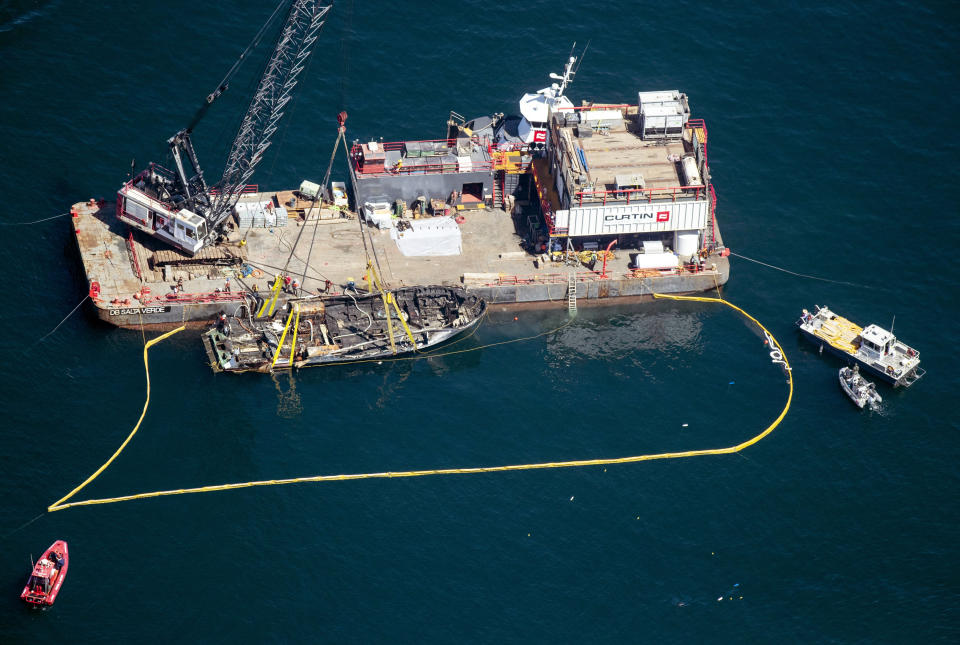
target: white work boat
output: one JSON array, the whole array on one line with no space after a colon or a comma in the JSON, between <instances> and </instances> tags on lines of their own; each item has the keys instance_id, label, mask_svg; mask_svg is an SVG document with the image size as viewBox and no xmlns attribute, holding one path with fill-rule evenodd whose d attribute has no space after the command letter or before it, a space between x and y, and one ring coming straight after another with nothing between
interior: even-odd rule
<instances>
[{"instance_id":1,"label":"white work boat","mask_svg":"<svg viewBox=\"0 0 960 645\"><path fill-rule=\"evenodd\" d=\"M918 351L899 340L892 333L874 324L863 327L833 312L827 307L815 306L815 312L811 313L805 309L796 324L800 332L811 341L848 362L857 364L865 372L894 387L909 387L926 373L920 366L920 355Z\"/></svg>"},{"instance_id":2,"label":"white work boat","mask_svg":"<svg viewBox=\"0 0 960 645\"><path fill-rule=\"evenodd\" d=\"M855 365L852 367L844 367L839 370L839 381L842 388L854 403L861 409L867 404L871 409L875 409L883 400L876 390L875 384L864 379L859 373L859 368Z\"/></svg>"}]
</instances>

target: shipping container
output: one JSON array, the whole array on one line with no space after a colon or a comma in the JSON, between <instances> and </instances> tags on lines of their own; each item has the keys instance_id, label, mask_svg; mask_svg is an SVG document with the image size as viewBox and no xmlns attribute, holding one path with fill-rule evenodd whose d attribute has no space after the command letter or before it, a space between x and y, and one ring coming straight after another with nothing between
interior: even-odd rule
<instances>
[{"instance_id":1,"label":"shipping container","mask_svg":"<svg viewBox=\"0 0 960 645\"><path fill-rule=\"evenodd\" d=\"M570 237L580 236L671 231L682 230L687 231L704 229L707 223L708 203L705 199L678 202L576 207L557 211L555 215L555 227L560 228L568 228Z\"/></svg>"}]
</instances>

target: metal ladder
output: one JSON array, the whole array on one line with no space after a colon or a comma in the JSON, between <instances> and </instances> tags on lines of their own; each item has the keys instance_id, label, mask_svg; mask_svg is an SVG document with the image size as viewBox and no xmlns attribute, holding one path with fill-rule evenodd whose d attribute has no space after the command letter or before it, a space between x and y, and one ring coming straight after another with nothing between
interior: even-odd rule
<instances>
[{"instance_id":1,"label":"metal ladder","mask_svg":"<svg viewBox=\"0 0 960 645\"><path fill-rule=\"evenodd\" d=\"M568 303L568 312L574 315L577 311L577 291L576 274L574 270L570 270L568 273L568 291L567 295Z\"/></svg>"}]
</instances>

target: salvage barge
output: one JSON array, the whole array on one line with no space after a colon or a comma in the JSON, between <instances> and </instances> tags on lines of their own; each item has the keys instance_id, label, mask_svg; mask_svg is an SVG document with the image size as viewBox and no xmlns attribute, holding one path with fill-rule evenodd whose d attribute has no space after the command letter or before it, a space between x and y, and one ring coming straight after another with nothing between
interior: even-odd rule
<instances>
[{"instance_id":1,"label":"salvage barge","mask_svg":"<svg viewBox=\"0 0 960 645\"><path fill-rule=\"evenodd\" d=\"M296 277L296 286L280 295L278 306L301 297L338 294L364 271L372 253L387 289L421 285L457 286L492 305L576 306L578 301L707 291L725 283L729 276L728 252L720 235L707 156L707 125L690 117L689 99L678 91L636 93L637 103L572 103L563 93L575 73L573 56L556 84L520 98L520 115L479 117L469 120L451 112L444 139L385 143L380 139L355 140L348 148L349 189L338 189L326 180L304 181L297 190L265 191L247 182L262 156L327 9L307 0L295 0L269 67L293 66L262 80L230 152L222 180L208 187L190 140L190 132L225 84L212 93L191 124L168 140L175 166L171 171L153 163L123 184L115 199L80 202L71 207L71 222L96 316L119 327L164 329L184 324L205 325L222 313L231 315L266 298L277 276ZM338 144L345 129L341 114Z\"/></svg>"},{"instance_id":2,"label":"salvage barge","mask_svg":"<svg viewBox=\"0 0 960 645\"><path fill-rule=\"evenodd\" d=\"M293 299L271 318L255 318L251 308L241 308L241 315L223 318L217 326L203 335L203 342L212 368L218 372L268 371L294 367L299 368L325 364L383 359L424 350L445 342L476 327L486 311L486 302L458 288L429 286L403 288L384 293L347 291L343 295Z\"/></svg>"}]
</instances>

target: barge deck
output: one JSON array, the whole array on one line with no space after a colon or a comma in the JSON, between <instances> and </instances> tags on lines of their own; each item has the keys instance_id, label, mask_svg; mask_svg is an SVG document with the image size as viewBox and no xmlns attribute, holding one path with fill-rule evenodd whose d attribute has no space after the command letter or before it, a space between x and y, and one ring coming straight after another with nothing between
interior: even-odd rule
<instances>
[{"instance_id":1,"label":"barge deck","mask_svg":"<svg viewBox=\"0 0 960 645\"><path fill-rule=\"evenodd\" d=\"M275 275L285 273L300 281L309 254L310 266L300 287L307 293L338 293L351 278L360 284L366 265L364 242L356 216L331 219L329 214L294 209L287 226L241 230L234 224L225 241L211 248L205 261L180 265L165 263L169 248L124 224L115 215L115 203L90 201L72 206L72 224L97 317L110 324L126 328L170 329L181 324L205 326L220 312L231 313L252 299L252 292L266 298ZM567 306L571 274L578 298L591 303L628 296L651 297L653 292L678 294L705 291L724 284L729 276L728 257L709 255L700 270L632 270L628 253L619 253L607 263L605 277L598 268L570 267L521 250L520 216L489 208L466 212L461 225L462 253L456 256L404 257L387 229L362 228L386 284L393 287L435 284L464 287L468 292L486 299L492 305ZM263 192L244 196L244 200L257 201L274 198L279 194ZM241 277L245 264L255 270L251 276ZM280 305L292 295L280 293Z\"/></svg>"}]
</instances>

